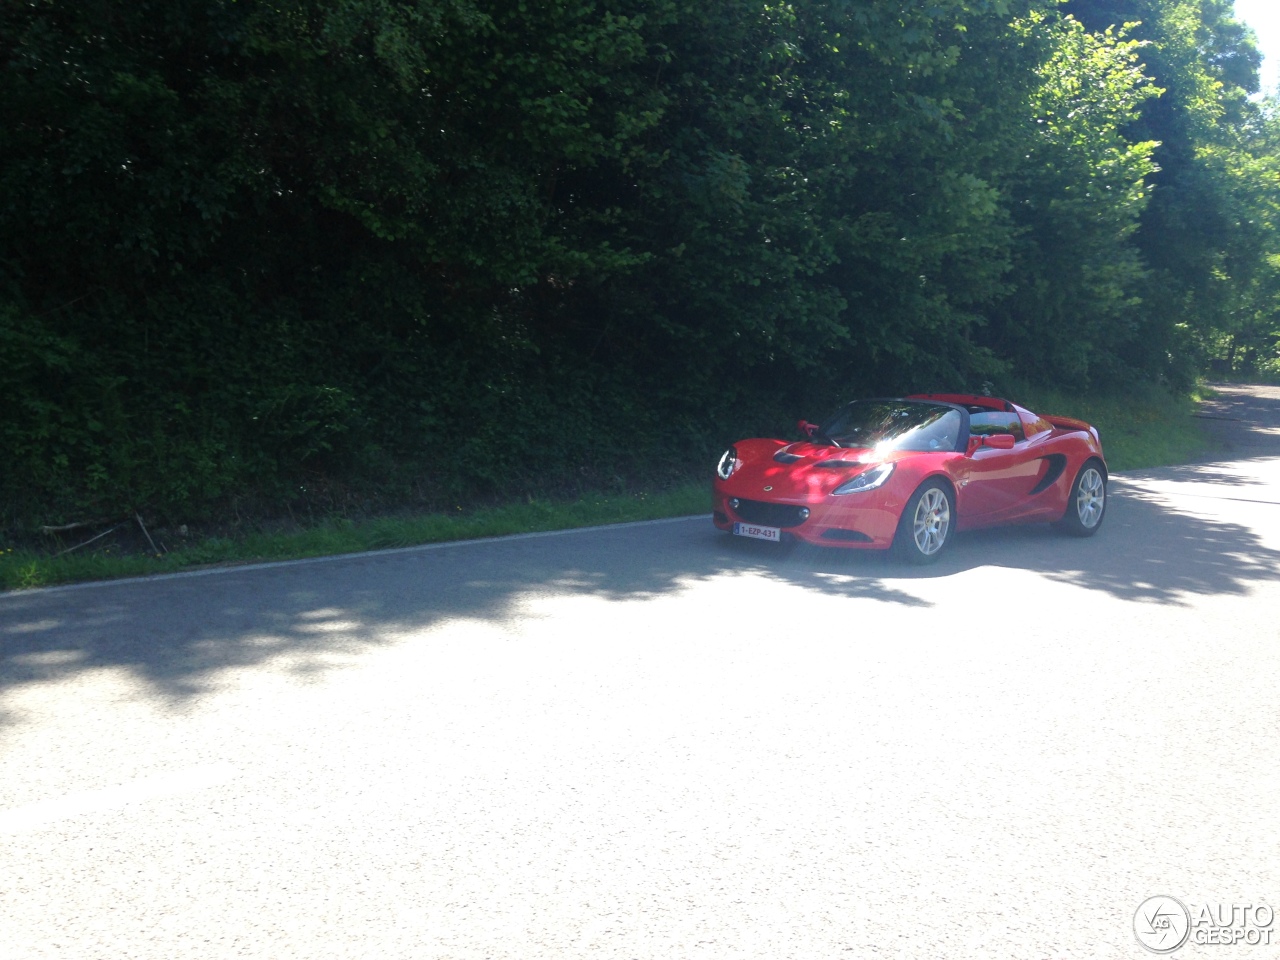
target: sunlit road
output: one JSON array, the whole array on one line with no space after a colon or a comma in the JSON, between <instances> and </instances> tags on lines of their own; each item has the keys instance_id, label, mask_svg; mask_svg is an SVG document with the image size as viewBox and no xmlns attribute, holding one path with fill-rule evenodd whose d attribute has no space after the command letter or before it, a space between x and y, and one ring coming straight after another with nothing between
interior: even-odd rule
<instances>
[{"instance_id":1,"label":"sunlit road","mask_svg":"<svg viewBox=\"0 0 1280 960\"><path fill-rule=\"evenodd\" d=\"M1037 527L962 536L939 566L917 573L878 558L733 541L691 520L0 597L0 954L5 958L579 958L1139 958L1133 912L1146 897L1168 893L1190 904L1280 904L1280 390L1228 396L1211 412L1233 431L1222 461L1113 478L1111 509L1099 537L1078 542ZM1280 956L1280 922L1271 947L1188 945L1177 955L1267 960Z\"/></svg>"}]
</instances>

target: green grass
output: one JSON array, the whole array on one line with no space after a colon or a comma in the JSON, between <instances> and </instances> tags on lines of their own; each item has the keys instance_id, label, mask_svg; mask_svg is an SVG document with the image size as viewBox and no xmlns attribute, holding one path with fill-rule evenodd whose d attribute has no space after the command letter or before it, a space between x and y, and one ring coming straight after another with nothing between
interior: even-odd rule
<instances>
[{"instance_id":1,"label":"green grass","mask_svg":"<svg viewBox=\"0 0 1280 960\"><path fill-rule=\"evenodd\" d=\"M82 581L173 572L213 564L243 563L315 557L460 540L707 513L710 509L710 479L704 482L692 482L663 492L589 496L566 502L530 500L451 514L430 514L407 517L386 517L360 522L336 518L309 528L281 533L250 533L236 537L212 537L159 554L119 553L105 537L107 546L53 556L50 552L18 548L0 549L0 589L20 589Z\"/></svg>"},{"instance_id":2,"label":"green grass","mask_svg":"<svg viewBox=\"0 0 1280 960\"><path fill-rule=\"evenodd\" d=\"M110 537L67 553L18 547L0 548L0 589L22 589L65 583L171 572L208 565L296 559L451 541L697 514L709 511L709 469L708 478L660 492L587 496L571 501L531 500L449 514L432 514L353 521L337 518L307 528L275 533L247 533L233 537L208 537L159 554L121 552ZM1177 399L1155 389L1122 397L1080 397L1028 388L1010 395L1037 412L1077 417L1097 425L1112 472L1187 462L1210 448L1201 420L1194 419L1195 399Z\"/></svg>"}]
</instances>

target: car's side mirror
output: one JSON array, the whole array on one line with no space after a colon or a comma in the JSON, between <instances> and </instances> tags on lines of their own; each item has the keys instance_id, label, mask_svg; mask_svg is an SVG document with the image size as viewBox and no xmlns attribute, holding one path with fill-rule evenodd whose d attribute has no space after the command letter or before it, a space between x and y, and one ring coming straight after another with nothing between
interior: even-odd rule
<instances>
[{"instance_id":1,"label":"car's side mirror","mask_svg":"<svg viewBox=\"0 0 1280 960\"><path fill-rule=\"evenodd\" d=\"M802 419L797 422L797 428L801 434L807 438L813 438L818 431L819 425Z\"/></svg>"}]
</instances>

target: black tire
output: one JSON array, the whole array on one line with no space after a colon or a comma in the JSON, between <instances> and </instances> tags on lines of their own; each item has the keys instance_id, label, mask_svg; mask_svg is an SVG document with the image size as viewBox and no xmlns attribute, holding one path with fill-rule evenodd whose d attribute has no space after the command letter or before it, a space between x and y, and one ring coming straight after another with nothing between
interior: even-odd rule
<instances>
[{"instance_id":1,"label":"black tire","mask_svg":"<svg viewBox=\"0 0 1280 960\"><path fill-rule=\"evenodd\" d=\"M1107 502L1106 485L1107 479L1105 469L1099 460L1090 459L1081 468L1072 486L1066 511L1062 519L1055 524L1058 530L1071 536L1086 537L1094 535L1101 526L1105 516Z\"/></svg>"},{"instance_id":2,"label":"black tire","mask_svg":"<svg viewBox=\"0 0 1280 960\"><path fill-rule=\"evenodd\" d=\"M895 558L901 561L914 564L934 563L944 551L954 535L956 523L956 513L954 496L949 486L943 481L935 479L924 482L909 498L902 512L891 550Z\"/></svg>"}]
</instances>

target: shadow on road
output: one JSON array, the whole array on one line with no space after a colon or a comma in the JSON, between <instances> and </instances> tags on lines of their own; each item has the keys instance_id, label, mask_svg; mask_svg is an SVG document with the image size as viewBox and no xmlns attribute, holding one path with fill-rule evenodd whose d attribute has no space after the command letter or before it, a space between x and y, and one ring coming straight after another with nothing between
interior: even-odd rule
<instances>
[{"instance_id":1,"label":"shadow on road","mask_svg":"<svg viewBox=\"0 0 1280 960\"><path fill-rule=\"evenodd\" d=\"M1250 484L1239 472L1240 466L1255 463L1266 463L1272 459L1259 457L1227 462L1203 462L1173 467L1165 467L1128 471L1122 479L1133 481L1171 481L1204 484L1222 487L1247 488ZM1280 502L1280 492L1268 487L1270 501Z\"/></svg>"},{"instance_id":2,"label":"shadow on road","mask_svg":"<svg viewBox=\"0 0 1280 960\"><path fill-rule=\"evenodd\" d=\"M680 592L701 581L728 576L756 576L861 603L931 606L914 588L917 580L949 577L984 568L1031 570L1052 581L1109 594L1124 601L1181 604L1198 595L1245 595L1255 583L1280 579L1280 551L1266 548L1252 529L1177 511L1165 501L1120 483L1101 534L1087 541L1064 537L1043 525L962 534L939 564L921 569L897 566L878 554L805 548L783 552L775 545L733 539L710 528L709 521L692 521L351 558L261 570L231 570L188 579L107 584L82 589L0 595L0 694L22 684L70 678L82 671L119 667L146 684L156 697L178 704L206 689L215 674L228 668L255 666L286 655L291 669L304 673L329 669L333 659L449 620L502 621L530 596L587 595L615 601L640 601ZM750 616L749 610L708 610L709 619ZM602 643L609 638L608 624L601 624Z\"/></svg>"}]
</instances>

